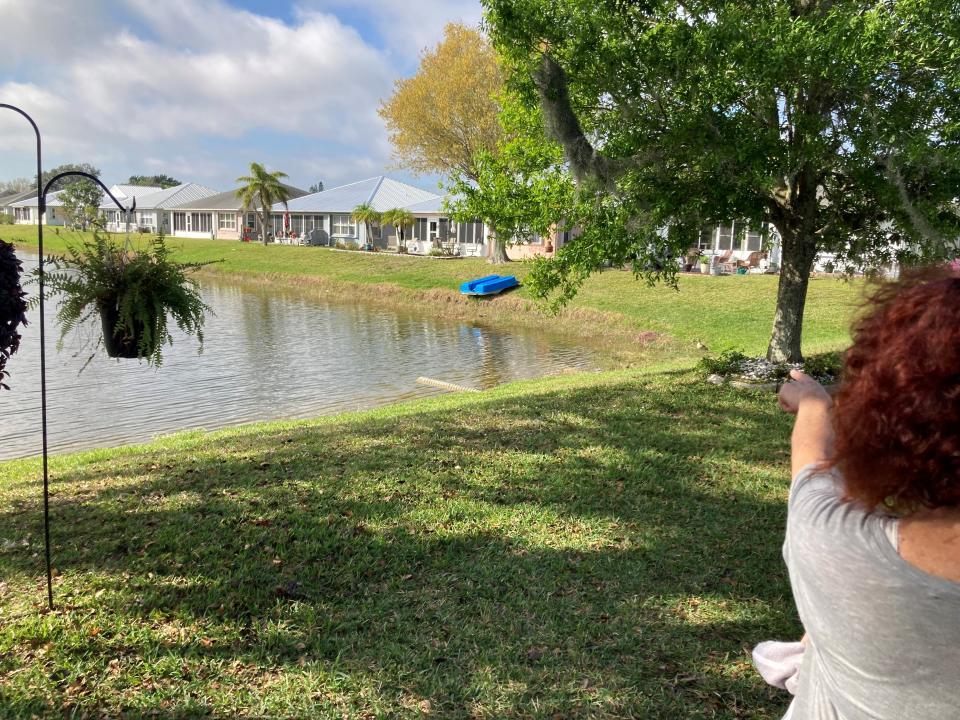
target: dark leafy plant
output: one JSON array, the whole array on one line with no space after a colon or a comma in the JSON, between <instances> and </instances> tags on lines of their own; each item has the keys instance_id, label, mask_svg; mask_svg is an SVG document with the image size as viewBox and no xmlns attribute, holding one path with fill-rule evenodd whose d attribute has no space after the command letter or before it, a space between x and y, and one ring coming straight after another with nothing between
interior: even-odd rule
<instances>
[{"instance_id":1,"label":"dark leafy plant","mask_svg":"<svg viewBox=\"0 0 960 720\"><path fill-rule=\"evenodd\" d=\"M28 306L21 285L22 264L15 254L13 245L0 239L0 389L10 389L3 381L10 374L4 369L8 360L19 348L21 337L18 331L19 327L27 324L26 310Z\"/></svg>"},{"instance_id":2,"label":"dark leafy plant","mask_svg":"<svg viewBox=\"0 0 960 720\"><path fill-rule=\"evenodd\" d=\"M715 374L725 376L733 375L739 372L742 364L748 357L742 352L737 350L727 350L715 357L703 357L700 361L699 366L708 374Z\"/></svg>"},{"instance_id":3,"label":"dark leafy plant","mask_svg":"<svg viewBox=\"0 0 960 720\"><path fill-rule=\"evenodd\" d=\"M807 357L804 361L803 368L806 373L821 382L830 383L837 382L841 376L843 364L843 358L840 352L828 352Z\"/></svg>"},{"instance_id":4,"label":"dark leafy plant","mask_svg":"<svg viewBox=\"0 0 960 720\"><path fill-rule=\"evenodd\" d=\"M45 280L51 296L61 296L57 312L61 332L60 346L67 333L96 314L101 315L103 331L96 342L109 348L111 342L135 349L132 355L158 367L162 362L162 349L165 344L173 345L167 318L171 318L181 330L198 338L202 352L205 313L212 310L202 301L196 282L185 274L211 263L181 263L173 260L162 236L154 239L146 251L132 252L96 233L93 239L78 246L68 246L67 255L50 257L48 261L56 270L45 272ZM113 337L104 336L111 329Z\"/></svg>"}]
</instances>

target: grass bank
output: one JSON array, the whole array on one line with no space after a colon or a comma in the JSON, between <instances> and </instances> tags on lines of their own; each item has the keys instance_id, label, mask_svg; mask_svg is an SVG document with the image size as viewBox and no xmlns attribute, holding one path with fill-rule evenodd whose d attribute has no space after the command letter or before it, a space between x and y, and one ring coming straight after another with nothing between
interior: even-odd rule
<instances>
[{"instance_id":1,"label":"grass bank","mask_svg":"<svg viewBox=\"0 0 960 720\"><path fill-rule=\"evenodd\" d=\"M749 666L748 648L761 639L799 634L780 553L785 512L788 422L770 396L706 387L689 373L646 374L622 371L552 378L507 386L476 396L453 396L317 421L248 426L212 434L188 433L143 446L53 458L52 467L57 613L2 619L41 607L44 596L37 460L0 463L0 717L56 717L589 718L773 718L785 709L785 694L766 688Z\"/></svg>"},{"instance_id":2,"label":"grass bank","mask_svg":"<svg viewBox=\"0 0 960 720\"><path fill-rule=\"evenodd\" d=\"M360 297L371 302L414 304L436 314L479 323L537 326L607 344L624 365L664 357L692 360L702 354L696 343L705 344L711 353L735 347L752 354L763 354L768 342L775 305L777 277L760 275L711 277L684 275L679 280L679 291L665 286L648 287L623 270L608 270L591 278L566 312L557 317L544 316L523 287L507 295L479 301L460 296L456 290L463 280L490 273L492 267L481 259L438 260L381 253L347 252L318 248L175 238L169 240L179 259L187 261L224 260L209 271L258 282L280 283L340 297ZM811 353L841 348L848 342L849 320L861 293L862 284L829 277L812 278L805 315L804 350ZM27 226L0 226L0 238L35 248L35 229ZM58 235L45 231L45 250L62 253L67 241L80 239L80 233L63 231ZM529 271L529 264L515 261L506 268L522 280Z\"/></svg>"}]
</instances>

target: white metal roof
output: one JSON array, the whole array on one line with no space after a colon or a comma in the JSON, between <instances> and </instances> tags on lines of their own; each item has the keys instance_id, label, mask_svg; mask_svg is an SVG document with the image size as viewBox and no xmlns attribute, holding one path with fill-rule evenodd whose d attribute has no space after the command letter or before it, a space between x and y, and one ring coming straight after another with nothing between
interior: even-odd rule
<instances>
[{"instance_id":1,"label":"white metal roof","mask_svg":"<svg viewBox=\"0 0 960 720\"><path fill-rule=\"evenodd\" d=\"M39 203L38 198L36 196L12 203L8 207L38 207ZM48 193L46 203L47 207L60 207L63 203L58 197L62 190Z\"/></svg>"},{"instance_id":2,"label":"white metal roof","mask_svg":"<svg viewBox=\"0 0 960 720\"><path fill-rule=\"evenodd\" d=\"M139 197L161 191L163 188L156 186L145 186L125 184L116 184L111 186L110 191L119 199L134 197Z\"/></svg>"},{"instance_id":3,"label":"white metal roof","mask_svg":"<svg viewBox=\"0 0 960 720\"><path fill-rule=\"evenodd\" d=\"M438 198L436 194L384 176L378 176L287 201L290 212L349 213L360 204L368 204L380 212ZM272 206L273 212L281 212L285 209L281 202Z\"/></svg>"},{"instance_id":4,"label":"white metal roof","mask_svg":"<svg viewBox=\"0 0 960 720\"><path fill-rule=\"evenodd\" d=\"M189 202L218 194L218 191L195 183L187 183L143 195L136 196L136 202L137 210L165 209L175 207L183 203ZM99 206L104 209L116 209L115 205L107 197L107 202ZM117 198L122 201L126 198Z\"/></svg>"},{"instance_id":5,"label":"white metal roof","mask_svg":"<svg viewBox=\"0 0 960 720\"><path fill-rule=\"evenodd\" d=\"M447 212L443 207L443 203L449 199L451 195L443 195L409 205L403 208L415 214L446 214Z\"/></svg>"}]
</instances>

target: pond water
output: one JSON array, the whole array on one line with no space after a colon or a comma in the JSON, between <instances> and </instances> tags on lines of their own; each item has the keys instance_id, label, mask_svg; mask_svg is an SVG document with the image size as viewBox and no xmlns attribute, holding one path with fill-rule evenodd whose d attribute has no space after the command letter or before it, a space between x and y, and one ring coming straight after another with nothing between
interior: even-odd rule
<instances>
[{"instance_id":1,"label":"pond water","mask_svg":"<svg viewBox=\"0 0 960 720\"><path fill-rule=\"evenodd\" d=\"M165 349L163 366L157 370L135 360L113 360L99 352L80 374L90 352L80 350L99 325L92 323L68 335L60 352L56 348L55 302L46 303L47 348L48 436L51 454L132 443L184 429L214 429L255 421L308 417L366 408L445 392L415 383L419 375L485 389L508 381L597 366L597 357L591 350L537 331L522 329L498 330L434 317L416 307L396 309L353 301L332 301L309 293L204 279L201 292L215 314L206 318L204 352L197 355L198 341L176 333L173 346ZM0 460L40 454L39 311L33 310L19 351L8 364L10 391L0 391ZM25 257L25 265L36 266L36 257Z\"/></svg>"}]
</instances>

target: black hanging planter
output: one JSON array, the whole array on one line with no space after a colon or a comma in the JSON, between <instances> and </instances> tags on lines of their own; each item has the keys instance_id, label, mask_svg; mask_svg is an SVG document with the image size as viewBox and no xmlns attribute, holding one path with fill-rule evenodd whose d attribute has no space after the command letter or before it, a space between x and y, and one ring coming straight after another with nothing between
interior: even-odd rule
<instances>
[{"instance_id":1,"label":"black hanging planter","mask_svg":"<svg viewBox=\"0 0 960 720\"><path fill-rule=\"evenodd\" d=\"M132 332L126 328L118 328L119 312L116 302L107 302L99 306L104 348L110 358L135 359L141 357L151 357L157 348L155 342L145 348L141 349L141 343L144 331L144 323L135 320Z\"/></svg>"}]
</instances>

